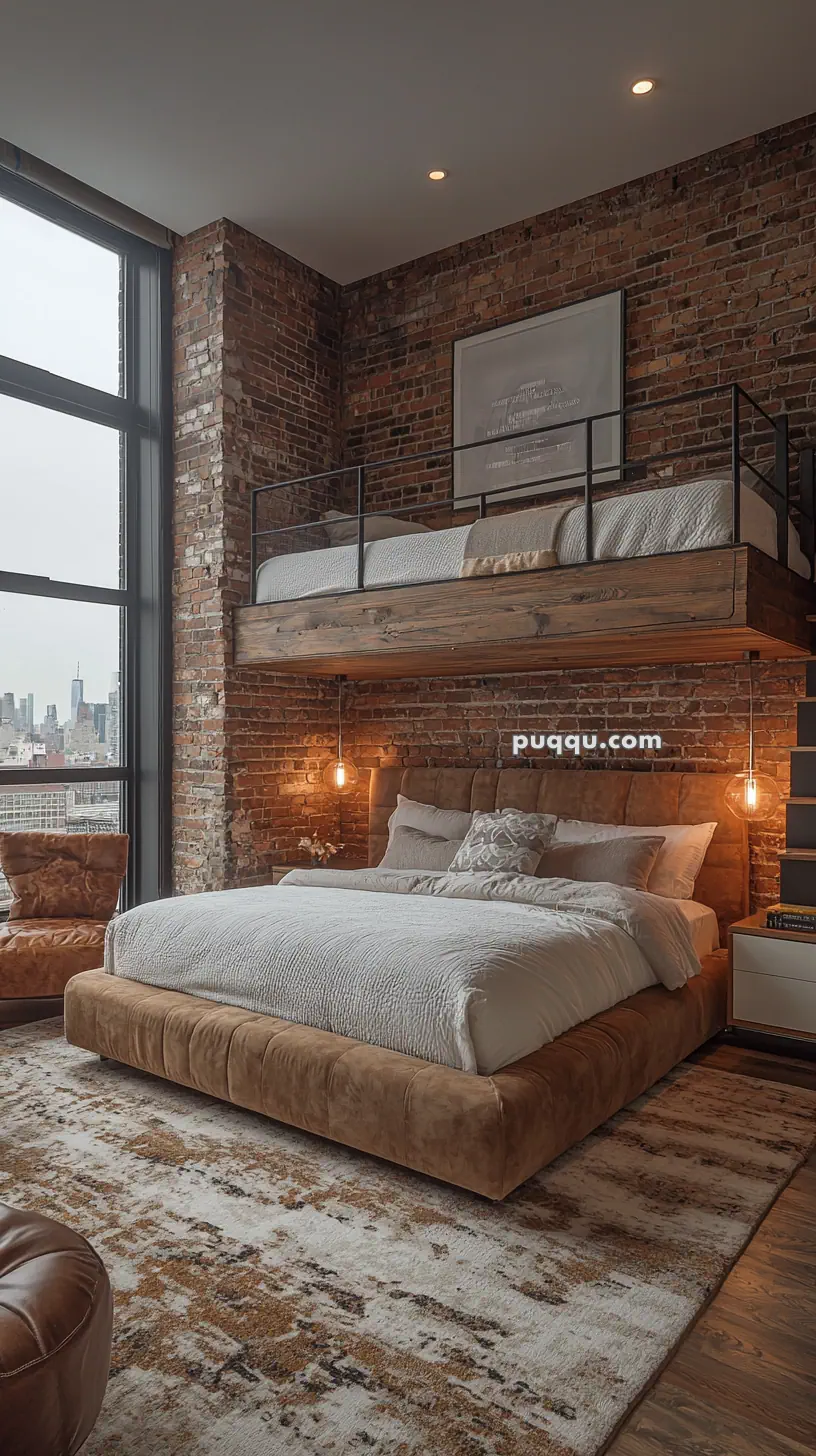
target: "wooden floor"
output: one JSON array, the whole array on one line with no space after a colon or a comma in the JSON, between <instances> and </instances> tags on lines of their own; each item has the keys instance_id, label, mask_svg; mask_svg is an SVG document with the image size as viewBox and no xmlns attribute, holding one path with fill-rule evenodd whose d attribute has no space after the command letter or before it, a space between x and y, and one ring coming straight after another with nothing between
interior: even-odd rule
<instances>
[{"instance_id":1,"label":"wooden floor","mask_svg":"<svg viewBox=\"0 0 816 1456\"><path fill-rule=\"evenodd\" d=\"M786 1456L812 1456L816 1449L816 1157L814 1153L781 1195L717 1295L610 1446L609 1456ZM802 1061L713 1044L696 1056L704 1064L743 1075L816 1089L816 1061Z\"/></svg>"}]
</instances>

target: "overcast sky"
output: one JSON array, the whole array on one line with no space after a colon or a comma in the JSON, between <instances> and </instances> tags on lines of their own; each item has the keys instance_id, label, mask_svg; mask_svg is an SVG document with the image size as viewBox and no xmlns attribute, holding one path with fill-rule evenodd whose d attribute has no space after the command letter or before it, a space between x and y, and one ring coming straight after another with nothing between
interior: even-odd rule
<instances>
[{"instance_id":1,"label":"overcast sky","mask_svg":"<svg viewBox=\"0 0 816 1456\"><path fill-rule=\"evenodd\" d=\"M119 433L0 394L0 568L95 585L119 585ZM0 353L114 393L118 392L118 256L0 198ZM79 659L87 702L106 701L112 672L118 669L119 612L117 608L0 592L0 693L13 691L16 699L34 692L36 721L41 721L48 703L56 703L60 722L69 716L71 682Z\"/></svg>"}]
</instances>

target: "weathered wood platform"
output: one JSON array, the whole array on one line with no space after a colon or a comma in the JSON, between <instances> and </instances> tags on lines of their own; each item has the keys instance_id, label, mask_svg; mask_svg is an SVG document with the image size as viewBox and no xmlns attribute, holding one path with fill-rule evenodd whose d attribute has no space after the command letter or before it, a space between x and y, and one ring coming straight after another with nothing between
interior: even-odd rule
<instances>
[{"instance_id":1,"label":"weathered wood platform","mask_svg":"<svg viewBox=\"0 0 816 1456\"><path fill-rule=\"evenodd\" d=\"M567 666L631 665L738 660L746 650L756 650L762 658L785 658L811 654L813 627L806 617L816 611L815 587L749 545L661 556L587 563L541 571L381 589L237 608L235 615L235 664L271 664L278 672L366 679L515 672Z\"/></svg>"}]
</instances>

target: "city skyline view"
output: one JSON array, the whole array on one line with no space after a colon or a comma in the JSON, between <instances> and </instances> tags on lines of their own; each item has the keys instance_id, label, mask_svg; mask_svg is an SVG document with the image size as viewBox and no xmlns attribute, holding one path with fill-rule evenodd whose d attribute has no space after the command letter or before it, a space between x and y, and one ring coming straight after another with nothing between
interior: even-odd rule
<instances>
[{"instance_id":1,"label":"city skyline view","mask_svg":"<svg viewBox=\"0 0 816 1456\"><path fill-rule=\"evenodd\" d=\"M56 768L66 766L120 762L120 672L114 669L109 675L107 692L91 698L81 672L81 661L77 663L68 691L70 705L68 715L61 715L58 704L62 697L49 697L45 703L38 703L35 694L21 692L0 681L0 767Z\"/></svg>"},{"instance_id":2,"label":"city skyline view","mask_svg":"<svg viewBox=\"0 0 816 1456\"><path fill-rule=\"evenodd\" d=\"M107 692L91 700L80 662L74 664L74 672L66 690L56 691L39 704L34 693L27 693L0 678L0 767L32 770L32 783L0 784L0 832L42 831L71 833L117 831L121 821L121 791L119 783L80 782L42 783L34 770L117 765L121 762L120 679L118 668L109 673ZM0 871L0 909L8 905L11 892L5 876ZM60 715L59 704L67 700L68 714Z\"/></svg>"},{"instance_id":3,"label":"city skyline view","mask_svg":"<svg viewBox=\"0 0 816 1456\"><path fill-rule=\"evenodd\" d=\"M83 703L106 703L112 686L113 675L119 673L118 646L107 668L100 662L89 663L88 672L83 661L75 651L71 659L66 648L52 654L68 664L68 675L49 673L35 667L17 667L15 677L9 666L10 658L2 635L3 623L3 594L0 594L0 640L2 647L0 658L0 723L3 718L2 706L7 696L13 694L15 705L33 695L34 703L34 724L42 724L48 705L56 705L56 720L61 725L70 721L72 707L71 696L73 683L78 677L83 683ZM59 607L71 607L74 603L58 602Z\"/></svg>"}]
</instances>

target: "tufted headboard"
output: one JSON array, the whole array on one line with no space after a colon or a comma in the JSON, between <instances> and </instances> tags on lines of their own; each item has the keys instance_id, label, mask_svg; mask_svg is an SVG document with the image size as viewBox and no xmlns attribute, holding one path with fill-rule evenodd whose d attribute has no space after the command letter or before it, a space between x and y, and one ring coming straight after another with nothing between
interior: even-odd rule
<instances>
[{"instance_id":1,"label":"tufted headboard","mask_svg":"<svg viewBox=\"0 0 816 1456\"><path fill-rule=\"evenodd\" d=\"M724 790L730 776L718 774L671 772L633 772L616 770L538 769L400 768L375 769L371 775L369 798L369 863L376 866L386 849L388 818L396 805L398 792L417 801L445 808L489 811L511 807L604 823L652 825L717 821L717 826L695 886L695 899L716 910L722 935L728 925L748 914L748 852L746 824L735 817L724 805Z\"/></svg>"}]
</instances>

